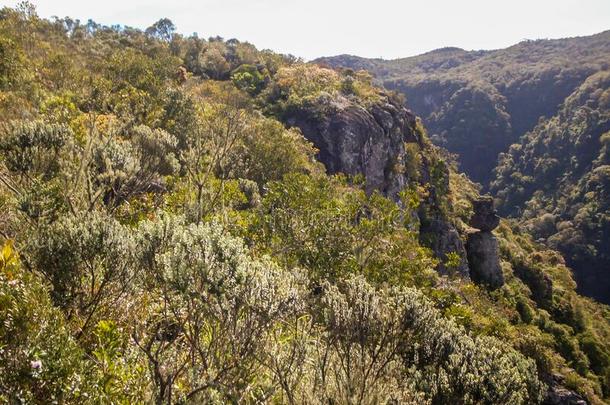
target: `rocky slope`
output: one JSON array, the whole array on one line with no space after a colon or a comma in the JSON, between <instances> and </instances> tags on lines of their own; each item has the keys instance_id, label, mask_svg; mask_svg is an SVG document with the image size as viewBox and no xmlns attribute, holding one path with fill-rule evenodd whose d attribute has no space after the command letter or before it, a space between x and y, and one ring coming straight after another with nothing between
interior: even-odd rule
<instances>
[{"instance_id":1,"label":"rocky slope","mask_svg":"<svg viewBox=\"0 0 610 405\"><path fill-rule=\"evenodd\" d=\"M388 99L366 107L344 96L339 96L332 98L323 98L314 106L293 110L284 115L283 120L290 126L299 128L305 137L319 149L319 157L330 174L341 173L349 175L363 174L366 180L366 188L368 192L377 190L396 198L398 193L409 184L408 174L399 168L406 158L405 144L411 143L419 147L423 146L421 137L416 131L416 117L402 106Z\"/></svg>"},{"instance_id":2,"label":"rocky slope","mask_svg":"<svg viewBox=\"0 0 610 405\"><path fill-rule=\"evenodd\" d=\"M415 184L429 188L430 196L419 211L420 237L423 243L432 249L440 260L438 270L443 274L447 273L446 262L450 254L459 254L459 262L454 270L468 279L469 275L466 250L462 239L454 226L440 208L442 194L448 191L449 170L445 163L436 156L433 146L429 144L415 115L397 100L391 98L388 94L380 93L379 99L372 103L363 103L357 98L338 94L334 96L324 95L314 103L291 109L283 114L282 119L289 126L298 127L306 139L310 140L319 151L318 156L329 174L343 173L349 176L363 175L367 193L378 191L395 200L400 201L400 192Z\"/></svg>"},{"instance_id":3,"label":"rocky slope","mask_svg":"<svg viewBox=\"0 0 610 405\"><path fill-rule=\"evenodd\" d=\"M457 214L454 200L446 200L450 195L461 194L466 191L451 191L450 178L456 174L441 158L436 147L429 143L417 118L400 103L382 92L374 103L363 103L361 99L343 94L337 93L333 95L323 94L313 102L291 107L282 114L283 121L289 126L299 128L303 135L319 149L318 157L330 174L342 173L352 177L363 175L368 194L377 191L400 201L400 191L415 185L429 190L428 198L423 200L417 215L419 237L422 243L432 249L439 262L437 270L441 275L474 282L490 290L511 289L514 284L525 285L534 300L555 314L566 298L559 298L565 289L561 282L556 282L519 253L506 247L510 243L504 225L499 233L494 232L501 223L494 207L494 199L490 196L480 197L476 191L470 191L466 202L472 209L462 214ZM584 398L571 389L566 388L564 381L548 373L542 373L549 386L544 403L553 405L585 404ZM471 188L462 180L458 187ZM416 171L406 169L414 164L418 167Z\"/></svg>"}]
</instances>

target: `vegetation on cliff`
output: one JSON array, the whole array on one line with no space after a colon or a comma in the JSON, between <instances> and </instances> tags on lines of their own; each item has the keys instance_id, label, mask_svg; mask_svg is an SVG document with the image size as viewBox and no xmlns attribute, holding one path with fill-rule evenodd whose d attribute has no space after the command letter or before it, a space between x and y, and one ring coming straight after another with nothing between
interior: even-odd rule
<instances>
[{"instance_id":1,"label":"vegetation on cliff","mask_svg":"<svg viewBox=\"0 0 610 405\"><path fill-rule=\"evenodd\" d=\"M577 279L582 290L601 300L607 300L610 289L610 193L610 72L600 72L591 76L568 97L557 115L542 121L501 156L497 169L497 178L492 184L492 189L497 196L502 211L507 214L522 217L524 225L535 238L545 240L548 245L563 252L569 264L578 270Z\"/></svg>"}]
</instances>

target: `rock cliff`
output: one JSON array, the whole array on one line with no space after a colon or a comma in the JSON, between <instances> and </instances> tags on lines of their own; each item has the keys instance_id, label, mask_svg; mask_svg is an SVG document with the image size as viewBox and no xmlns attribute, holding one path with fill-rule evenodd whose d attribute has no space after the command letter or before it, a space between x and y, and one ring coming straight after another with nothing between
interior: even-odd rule
<instances>
[{"instance_id":1,"label":"rock cliff","mask_svg":"<svg viewBox=\"0 0 610 405\"><path fill-rule=\"evenodd\" d=\"M378 190L391 197L395 197L407 184L409 180L407 176L400 168L406 156L404 143L416 143L421 144L421 140L415 130L416 118L411 112L402 106L388 99L368 106L364 106L344 96L320 98L314 106L295 109L285 114L284 120L289 126L298 127L306 138L310 140L319 150L319 158L325 165L328 172L332 174L341 172L349 175L364 174L367 192Z\"/></svg>"},{"instance_id":2,"label":"rock cliff","mask_svg":"<svg viewBox=\"0 0 610 405\"><path fill-rule=\"evenodd\" d=\"M319 98L316 103L286 112L283 117L284 122L290 126L299 128L305 137L319 149L319 158L330 174L343 173L350 175L362 174L365 178L365 188L368 193L377 190L394 199L398 199L398 193L415 180L430 188L431 169L429 159L426 158L426 146L418 129L415 115L398 102L386 97L369 105L364 105L346 96L329 97ZM459 261L453 270L464 277L468 277L468 265L464 245L456 228L441 214L434 197L436 190L432 187L430 191L432 196L424 204L428 206L419 215L421 224L420 235L423 244L431 248L440 260L438 271L446 275L449 271L445 264L450 253L458 253ZM410 178L410 174L404 169L405 164L414 157L407 152L406 144L416 144L424 156L420 163L418 179ZM444 166L444 183L441 188L448 189L448 169Z\"/></svg>"}]
</instances>

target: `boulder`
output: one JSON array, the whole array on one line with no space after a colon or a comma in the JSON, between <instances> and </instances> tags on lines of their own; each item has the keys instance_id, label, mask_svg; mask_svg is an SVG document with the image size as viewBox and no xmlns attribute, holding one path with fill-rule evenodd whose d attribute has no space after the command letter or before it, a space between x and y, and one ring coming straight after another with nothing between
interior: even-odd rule
<instances>
[{"instance_id":1,"label":"boulder","mask_svg":"<svg viewBox=\"0 0 610 405\"><path fill-rule=\"evenodd\" d=\"M482 231L491 231L496 228L499 224L500 219L494 207L493 197L489 196L481 196L479 199L473 202L473 207L474 213L470 220L470 226L478 229Z\"/></svg>"}]
</instances>

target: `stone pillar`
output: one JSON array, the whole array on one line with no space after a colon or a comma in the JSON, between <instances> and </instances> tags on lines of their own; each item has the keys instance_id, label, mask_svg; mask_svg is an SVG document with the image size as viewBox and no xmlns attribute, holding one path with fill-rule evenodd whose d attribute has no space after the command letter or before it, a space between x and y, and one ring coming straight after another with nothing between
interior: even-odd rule
<instances>
[{"instance_id":1,"label":"stone pillar","mask_svg":"<svg viewBox=\"0 0 610 405\"><path fill-rule=\"evenodd\" d=\"M479 284L485 284L494 289L501 287L504 283L504 278L500 264L498 242L492 232L499 224L499 219L494 208L492 196L482 196L480 199L473 202L474 213L470 221L470 226L479 230L469 234L467 239L466 248L471 280Z\"/></svg>"}]
</instances>

